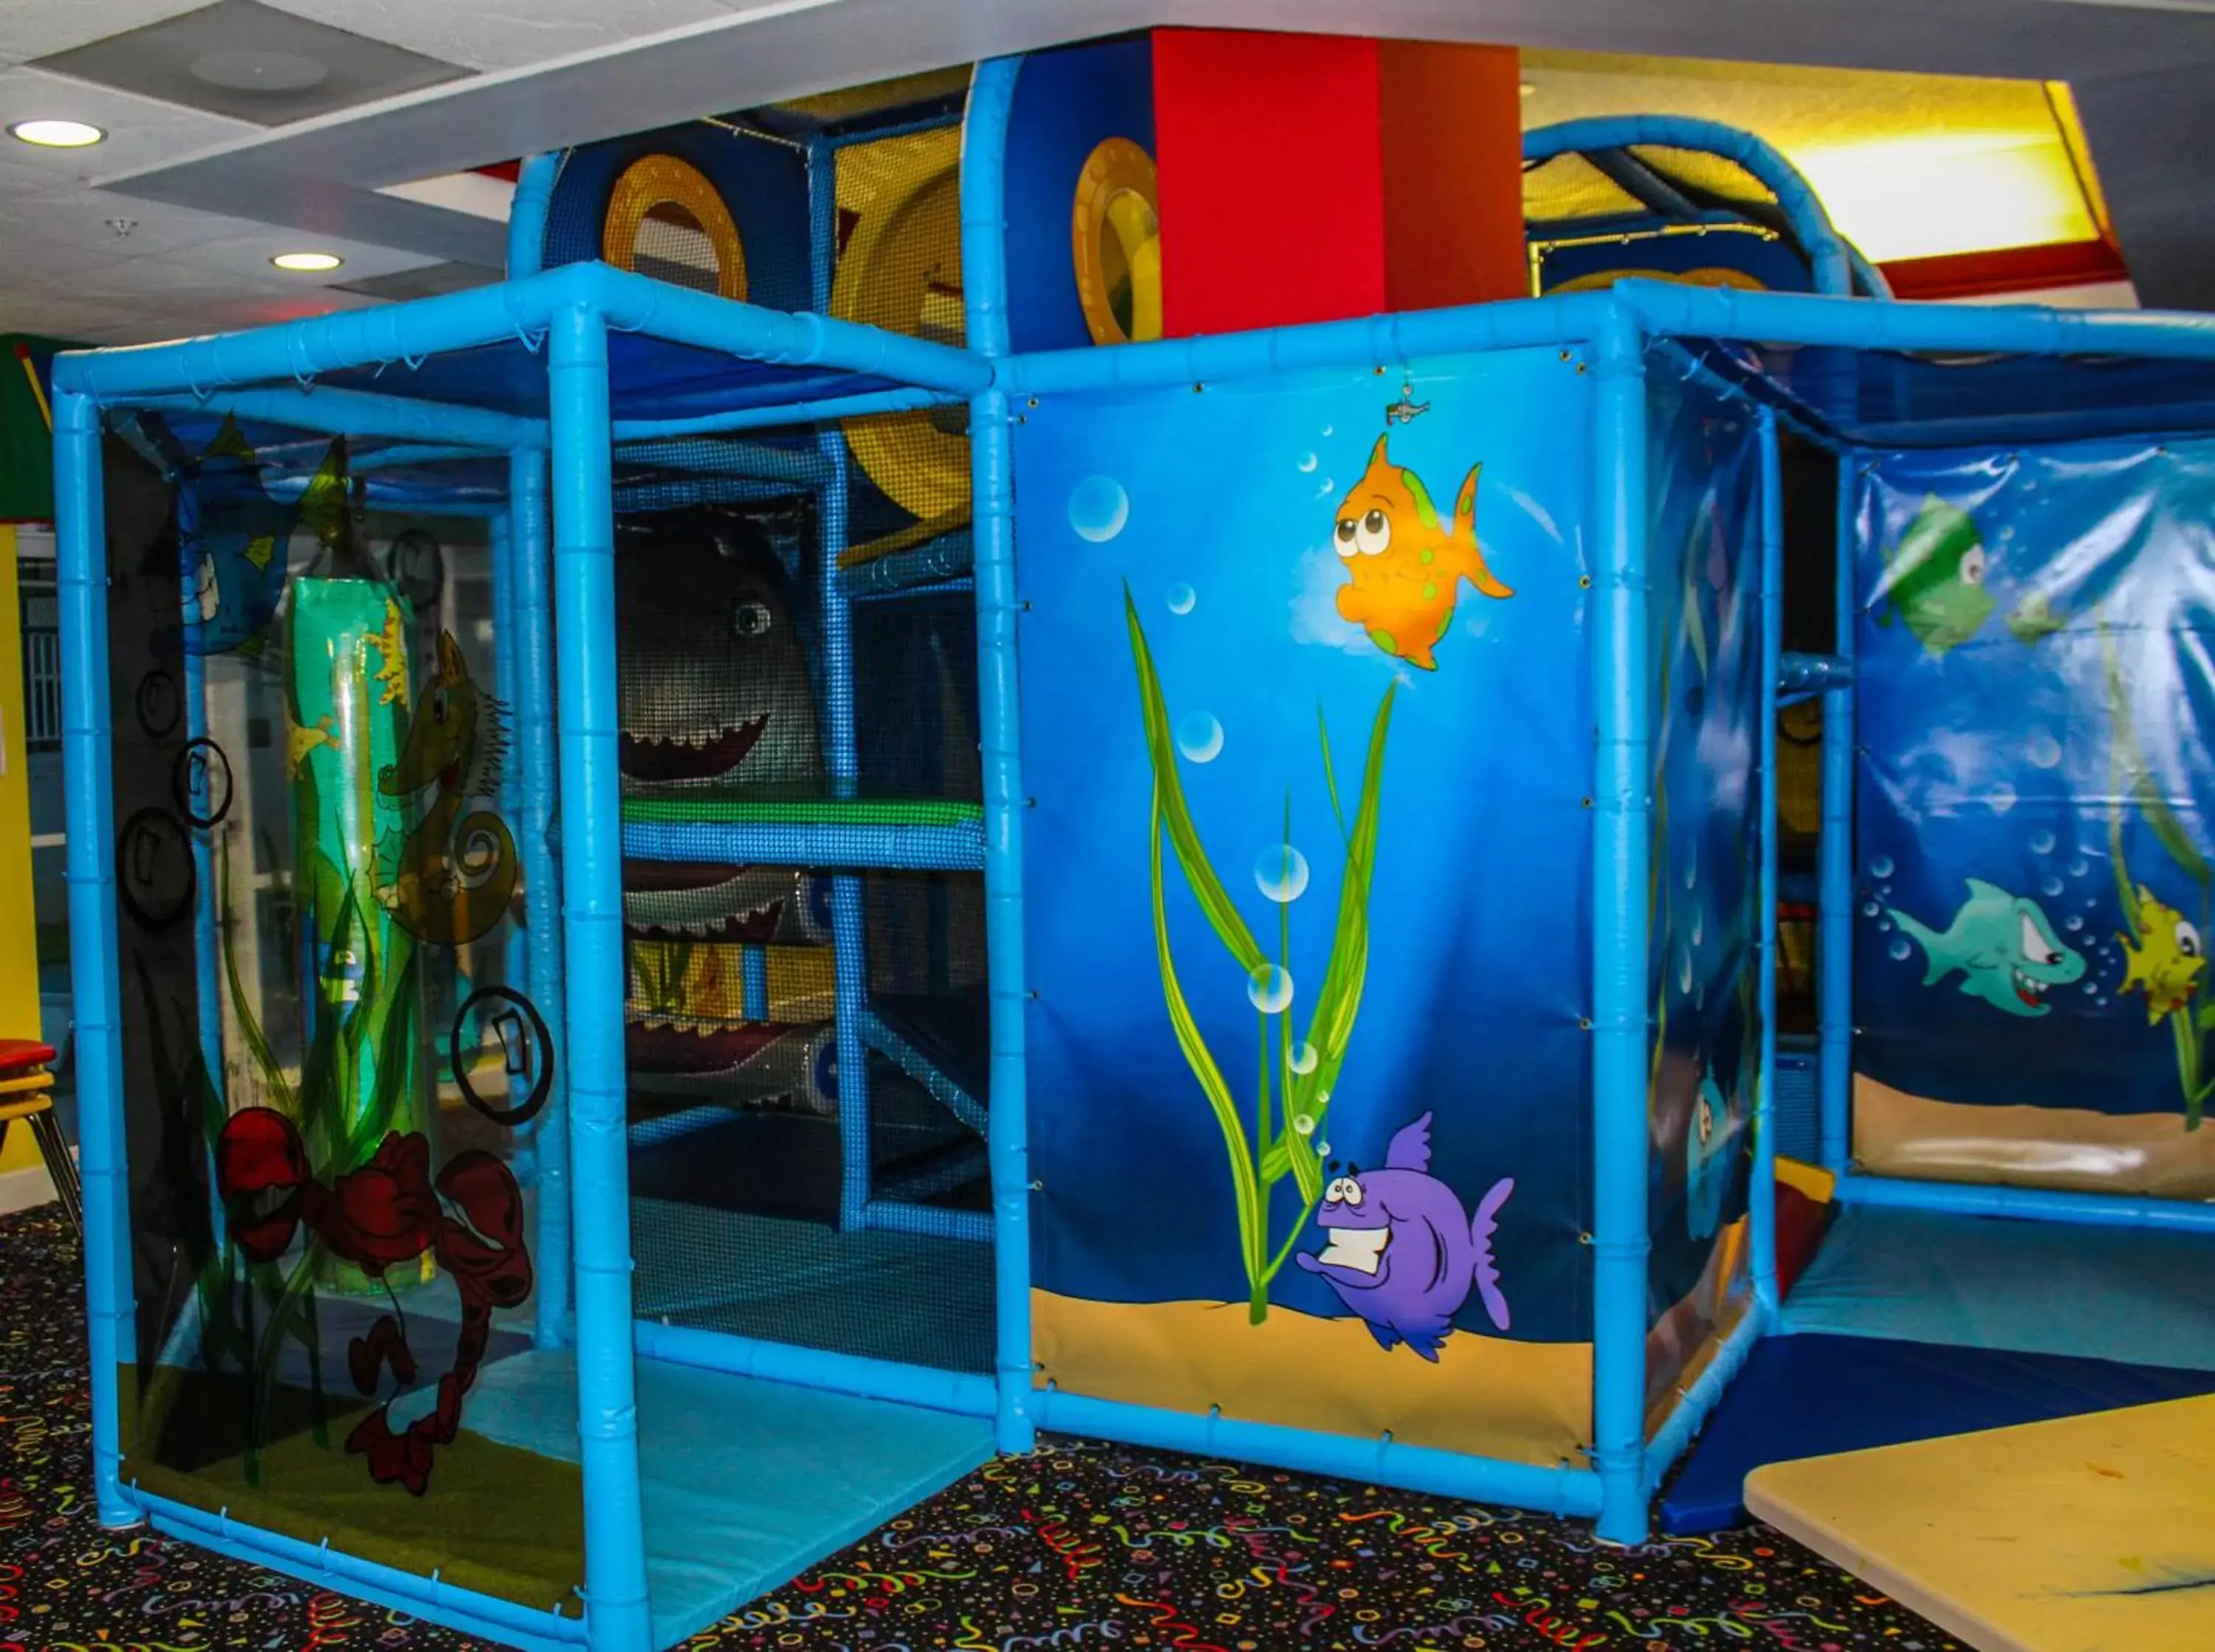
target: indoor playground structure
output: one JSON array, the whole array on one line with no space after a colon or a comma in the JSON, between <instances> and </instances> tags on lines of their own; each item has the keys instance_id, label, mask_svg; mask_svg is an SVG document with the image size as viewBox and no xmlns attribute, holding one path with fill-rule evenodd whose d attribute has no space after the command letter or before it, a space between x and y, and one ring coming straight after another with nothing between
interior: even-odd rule
<instances>
[{"instance_id":1,"label":"indoor playground structure","mask_svg":"<svg viewBox=\"0 0 2215 1652\"><path fill-rule=\"evenodd\" d=\"M2215 1388L2212 1126L2207 633L2215 585L2215 326L2186 317L1900 304L1765 144L1698 121L1591 121L1441 149L1435 89L1514 68L1483 49L1163 31L728 115L524 162L501 285L224 336L61 357L54 405L77 1052L99 1511L518 1646L639 1652L686 1638L1043 1429L1555 1512L1617 1544L1735 1516L1745 1471L1811 1476L1763 1504L1821 1547L1859 1448ZM1777 712L1812 695L1823 706L1819 1166L1777 1164ZM1231 131L1306 150L1330 191L1255 211ZM1777 1422L1814 1367L1889 1401L1862 1436ZM1835 546L1786 542L1786 471L1836 490ZM1786 650L1785 582L1835 578L1836 635ZM1320 130L1305 113L1334 75L1366 85L1365 116ZM1255 236L1334 246L1257 285ZM1918 1558L1898 1529L1850 1539L1863 1569ZM1946 1374L1980 1361L2006 1404L1965 1408ZM2138 1551L2141 1569L2195 1565L2182 1528ZM2067 1357L2034 1401L2001 1364ZM1427 259L1422 226L1451 219L1468 255Z\"/></svg>"}]
</instances>

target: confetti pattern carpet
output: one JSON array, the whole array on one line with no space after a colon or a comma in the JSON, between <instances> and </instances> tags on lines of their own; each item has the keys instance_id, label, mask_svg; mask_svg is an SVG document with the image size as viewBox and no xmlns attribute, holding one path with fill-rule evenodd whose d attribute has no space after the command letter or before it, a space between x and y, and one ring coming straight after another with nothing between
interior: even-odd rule
<instances>
[{"instance_id":1,"label":"confetti pattern carpet","mask_svg":"<svg viewBox=\"0 0 2215 1652\"><path fill-rule=\"evenodd\" d=\"M1576 1525L1314 1479L1058 1441L1029 1457L1001 1460L690 1644L686 1651L1007 1652L1114 1647L1212 1652L1391 1648L1405 1652L1723 1647L1774 1652L1960 1652L1957 1643L1778 1536L1758 1531L1624 1550L1600 1548ZM300 1652L328 1648L484 1652L479 1642L144 1533L103 1533L90 1515L83 1331L76 1239L52 1208L0 1220L0 1652Z\"/></svg>"}]
</instances>

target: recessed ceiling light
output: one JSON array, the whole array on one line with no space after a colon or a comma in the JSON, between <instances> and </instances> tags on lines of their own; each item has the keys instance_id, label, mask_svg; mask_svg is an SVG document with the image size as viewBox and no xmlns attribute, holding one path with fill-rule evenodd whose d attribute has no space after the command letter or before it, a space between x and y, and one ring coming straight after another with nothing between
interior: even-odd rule
<instances>
[{"instance_id":1,"label":"recessed ceiling light","mask_svg":"<svg viewBox=\"0 0 2215 1652\"><path fill-rule=\"evenodd\" d=\"M33 119L17 122L8 128L10 134L23 143L45 147L75 148L89 146L102 142L107 135L103 129L91 124L65 119Z\"/></svg>"},{"instance_id":2,"label":"recessed ceiling light","mask_svg":"<svg viewBox=\"0 0 2215 1652\"><path fill-rule=\"evenodd\" d=\"M294 272L322 272L337 269L342 266L344 260L337 254L322 252L292 252L274 255L270 261L276 268Z\"/></svg>"}]
</instances>

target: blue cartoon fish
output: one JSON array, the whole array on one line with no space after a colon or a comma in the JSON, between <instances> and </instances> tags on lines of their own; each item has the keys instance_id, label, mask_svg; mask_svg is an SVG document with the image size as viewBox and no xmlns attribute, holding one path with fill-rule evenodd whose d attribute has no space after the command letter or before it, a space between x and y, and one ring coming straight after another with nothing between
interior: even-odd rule
<instances>
[{"instance_id":1,"label":"blue cartoon fish","mask_svg":"<svg viewBox=\"0 0 2215 1652\"><path fill-rule=\"evenodd\" d=\"M1514 1189L1512 1178L1500 1179L1483 1196L1472 1218L1453 1190L1429 1173L1431 1114L1427 1112L1391 1137L1384 1169L1336 1177L1328 1184L1318 1220L1328 1242L1322 1252L1298 1254L1298 1265L1322 1277L1387 1351L1403 1341L1420 1356L1434 1363L1455 1316L1475 1289L1496 1329L1508 1331L1511 1316L1490 1245L1498 1213Z\"/></svg>"},{"instance_id":2,"label":"blue cartoon fish","mask_svg":"<svg viewBox=\"0 0 2215 1652\"><path fill-rule=\"evenodd\" d=\"M233 420L228 418L198 464L204 500L200 526L178 542L181 577L189 586L181 627L170 627L162 641L195 656L259 653L281 603L289 573L289 541L296 528L305 527L326 544L334 542L347 505L342 443L333 441L318 470L295 502L271 497L262 481L262 462Z\"/></svg>"}]
</instances>

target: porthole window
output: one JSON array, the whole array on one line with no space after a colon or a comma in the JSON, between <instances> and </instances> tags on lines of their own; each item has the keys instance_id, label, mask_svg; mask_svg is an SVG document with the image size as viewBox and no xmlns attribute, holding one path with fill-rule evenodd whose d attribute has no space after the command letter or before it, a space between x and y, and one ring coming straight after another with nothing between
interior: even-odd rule
<instances>
[{"instance_id":1,"label":"porthole window","mask_svg":"<svg viewBox=\"0 0 2215 1652\"><path fill-rule=\"evenodd\" d=\"M1078 295L1093 341L1101 344L1151 341L1163 337L1161 264L1155 162L1142 147L1125 138L1110 138L1094 148L1081 172L1072 212L1072 249Z\"/></svg>"},{"instance_id":2,"label":"porthole window","mask_svg":"<svg viewBox=\"0 0 2215 1652\"><path fill-rule=\"evenodd\" d=\"M604 221L602 258L611 266L741 302L747 297L747 274L742 246L732 215L712 183L699 170L677 157L656 153L634 162L616 180Z\"/></svg>"}]
</instances>

